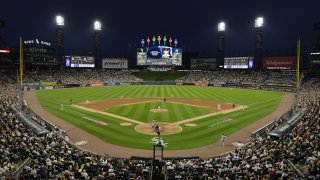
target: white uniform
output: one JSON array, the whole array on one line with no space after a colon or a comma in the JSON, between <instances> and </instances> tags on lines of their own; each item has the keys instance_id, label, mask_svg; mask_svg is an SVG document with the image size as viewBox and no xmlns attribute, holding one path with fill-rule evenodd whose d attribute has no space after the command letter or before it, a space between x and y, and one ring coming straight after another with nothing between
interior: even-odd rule
<instances>
[{"instance_id":1,"label":"white uniform","mask_svg":"<svg viewBox=\"0 0 320 180\"><path fill-rule=\"evenodd\" d=\"M63 104L61 104L61 108L59 109L63 110Z\"/></svg>"},{"instance_id":2,"label":"white uniform","mask_svg":"<svg viewBox=\"0 0 320 180\"><path fill-rule=\"evenodd\" d=\"M221 105L219 104L218 103L217 108L220 112L221 110Z\"/></svg>"},{"instance_id":3,"label":"white uniform","mask_svg":"<svg viewBox=\"0 0 320 180\"><path fill-rule=\"evenodd\" d=\"M222 133L220 141L220 145L222 145L224 147L225 142L226 138L227 137L223 134Z\"/></svg>"}]
</instances>

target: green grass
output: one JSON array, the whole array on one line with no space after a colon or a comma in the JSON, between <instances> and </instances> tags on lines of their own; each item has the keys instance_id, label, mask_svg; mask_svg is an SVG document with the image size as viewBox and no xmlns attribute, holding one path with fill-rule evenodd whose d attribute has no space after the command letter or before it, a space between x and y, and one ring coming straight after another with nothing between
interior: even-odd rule
<instances>
[{"instance_id":1,"label":"green grass","mask_svg":"<svg viewBox=\"0 0 320 180\"><path fill-rule=\"evenodd\" d=\"M139 104L120 106L109 108L106 112L126 117L141 121L146 123L155 120L158 122L174 122L186 119L211 113L212 112L210 109L206 108L199 107L186 105L182 104L178 104L170 102L158 102L154 101L156 102L139 103ZM167 112L163 112L159 113L155 112L151 112L148 110L153 109L157 109L157 106L160 106L162 110L163 109L169 110Z\"/></svg>"},{"instance_id":2,"label":"green grass","mask_svg":"<svg viewBox=\"0 0 320 180\"><path fill-rule=\"evenodd\" d=\"M110 143L132 148L151 149L153 145L149 142L154 136L142 134L135 131L135 125L126 127L118 125L126 121L96 113L91 113L68 105L72 97L74 104L84 102L88 99L91 101L124 97L124 98L145 97L170 97L191 98L215 100L238 104L244 104L248 107L244 113L241 110L226 114L210 117L193 122L199 126L193 127L187 127L182 125L183 131L177 134L161 136L168 145L166 149L170 150L175 149L185 149L198 147L210 144L218 140L221 133L230 134L260 119L274 111L279 103L284 93L280 92L261 91L241 89L216 88L189 86L111 86L113 87L81 88L77 88L37 91L36 94L42 105L46 110L94 135L103 140ZM108 126L96 126L96 124L83 118L84 117L108 123ZM230 118L236 119L229 122L221 123L221 121ZM150 112L147 108L145 111L141 111L141 116ZM188 112L181 112L177 108L176 114L184 114ZM60 109L60 104L65 104L63 112Z\"/></svg>"},{"instance_id":3,"label":"green grass","mask_svg":"<svg viewBox=\"0 0 320 180\"><path fill-rule=\"evenodd\" d=\"M187 73L185 72L153 72L141 71L139 72L133 72L133 75L137 76L139 78L143 79L145 81L173 81L181 77L186 76Z\"/></svg>"}]
</instances>

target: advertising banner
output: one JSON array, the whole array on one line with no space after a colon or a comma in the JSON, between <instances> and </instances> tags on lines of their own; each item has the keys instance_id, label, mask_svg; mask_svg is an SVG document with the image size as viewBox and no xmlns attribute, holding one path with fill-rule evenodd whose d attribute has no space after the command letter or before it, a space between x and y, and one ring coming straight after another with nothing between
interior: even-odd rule
<instances>
[{"instance_id":1,"label":"advertising banner","mask_svg":"<svg viewBox=\"0 0 320 180\"><path fill-rule=\"evenodd\" d=\"M128 61L127 59L113 58L103 58L102 61L102 68L113 69L127 69L128 67Z\"/></svg>"},{"instance_id":2,"label":"advertising banner","mask_svg":"<svg viewBox=\"0 0 320 180\"><path fill-rule=\"evenodd\" d=\"M94 82L90 84L91 87L95 87L104 86L104 83L102 82Z\"/></svg>"},{"instance_id":3,"label":"advertising banner","mask_svg":"<svg viewBox=\"0 0 320 180\"><path fill-rule=\"evenodd\" d=\"M105 86L115 86L115 82L107 82L106 81Z\"/></svg>"},{"instance_id":4,"label":"advertising banner","mask_svg":"<svg viewBox=\"0 0 320 180\"><path fill-rule=\"evenodd\" d=\"M208 86L208 83L196 83L193 85L198 86Z\"/></svg>"},{"instance_id":5,"label":"advertising banner","mask_svg":"<svg viewBox=\"0 0 320 180\"><path fill-rule=\"evenodd\" d=\"M40 82L40 85L43 86L54 86L58 83L56 82Z\"/></svg>"},{"instance_id":6,"label":"advertising banner","mask_svg":"<svg viewBox=\"0 0 320 180\"><path fill-rule=\"evenodd\" d=\"M127 86L132 84L129 82L120 82L119 85L123 86Z\"/></svg>"},{"instance_id":7,"label":"advertising banner","mask_svg":"<svg viewBox=\"0 0 320 180\"><path fill-rule=\"evenodd\" d=\"M295 69L296 67L297 58L294 56L290 56L286 57L263 57L263 60L262 69L266 70L267 69Z\"/></svg>"}]
</instances>

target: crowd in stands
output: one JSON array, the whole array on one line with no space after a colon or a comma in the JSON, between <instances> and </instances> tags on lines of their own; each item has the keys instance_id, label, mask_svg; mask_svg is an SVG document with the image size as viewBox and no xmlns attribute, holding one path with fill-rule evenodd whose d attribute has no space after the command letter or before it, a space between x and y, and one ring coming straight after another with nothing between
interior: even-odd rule
<instances>
[{"instance_id":1,"label":"crowd in stands","mask_svg":"<svg viewBox=\"0 0 320 180\"><path fill-rule=\"evenodd\" d=\"M195 72L191 71L185 76L176 80L176 84L191 83L201 83L224 84L262 84L279 85L294 86L296 82L296 77L294 72L290 73L279 71L258 71L236 70L217 70L213 71L199 71ZM115 70L107 70L81 69L83 70L75 69L63 69L65 70L45 71L34 71L26 72L24 76L24 81L29 83L36 82L59 82L62 84L81 84L97 82L140 82L143 80L134 76L130 70L123 71Z\"/></svg>"},{"instance_id":2,"label":"crowd in stands","mask_svg":"<svg viewBox=\"0 0 320 180\"><path fill-rule=\"evenodd\" d=\"M82 70L68 69L64 69L66 70L50 71L52 72L46 71L42 71L36 72L38 71L26 72L25 74L24 81L27 82L59 82L62 84L81 84L97 82L136 82L143 81L131 74L132 72L128 70L124 71L113 70L109 70L101 71L88 69Z\"/></svg>"},{"instance_id":3,"label":"crowd in stands","mask_svg":"<svg viewBox=\"0 0 320 180\"><path fill-rule=\"evenodd\" d=\"M199 159L177 160L167 162L166 166L168 179L218 179L222 177L233 179L295 179L297 175L296 171L289 165L289 161L293 163L304 176L305 179L320 179L320 92L320 80L312 79L305 84L303 90L297 94L298 108L307 108L308 110L306 114L292 130L279 139L270 138L267 133L282 123L284 119L279 119L261 132L252 137L249 143L245 146L239 148L225 156L212 158L207 160Z\"/></svg>"},{"instance_id":4,"label":"crowd in stands","mask_svg":"<svg viewBox=\"0 0 320 180\"><path fill-rule=\"evenodd\" d=\"M0 84L0 170L0 177L9 176L23 162L27 160L27 162L20 174L20 179L110 179L149 179L151 171L150 162L139 160L135 161L127 159L118 159L106 156L96 155L79 149L66 141L62 135L61 129L57 128L45 135L37 135L31 130L22 124L18 119L8 108L12 105L19 105L19 93L18 89L15 85L17 81L14 74L1 73Z\"/></svg>"},{"instance_id":5,"label":"crowd in stands","mask_svg":"<svg viewBox=\"0 0 320 180\"><path fill-rule=\"evenodd\" d=\"M305 179L320 179L320 107L320 79L312 79L305 83L302 89L296 96L297 108L306 108L307 112L297 125L279 139L272 138L266 134L282 123L286 118L280 118L269 126L253 136L247 144L223 156L214 157L210 159L191 159L173 160L165 162L165 174L168 179L295 179L299 173L291 164L292 163L300 170ZM16 74L1 71L0 88L0 176L8 176L24 162L26 162L19 175L20 179L145 179L149 179L152 168L150 162L142 160L119 159L90 153L77 148L64 139L59 128L55 128L45 135L37 135L22 124L14 114L10 112L9 105L20 105L19 92L15 85L17 81ZM69 79L67 74L72 72L58 73L28 73L27 79L41 81L61 80L62 82L77 83L96 80L87 75L114 80L112 76L121 76L116 78L124 81L133 77L129 72L115 71L100 72L89 72L83 71ZM233 80L237 81L258 82L266 77L260 72L252 72L248 74L243 72L233 73L223 71L219 73L213 72L208 73L202 72L190 73L186 79L197 80L197 76L212 82L208 76L214 75L218 77L216 82ZM223 77L220 73L228 77Z\"/></svg>"},{"instance_id":6,"label":"crowd in stands","mask_svg":"<svg viewBox=\"0 0 320 180\"><path fill-rule=\"evenodd\" d=\"M295 84L296 77L294 73L290 74L285 72L285 74L280 71L276 71L272 72L268 71L262 72L264 71L232 70L216 70L214 71L195 71L197 72L192 71L188 73L185 77L180 78L175 81L179 84L186 83L201 83L224 84L262 84L285 85L291 86Z\"/></svg>"},{"instance_id":7,"label":"crowd in stands","mask_svg":"<svg viewBox=\"0 0 320 180\"><path fill-rule=\"evenodd\" d=\"M295 85L296 81L296 75L294 71L294 73L289 71L283 71L285 72L277 71L273 71L275 72L270 71L269 74L268 78L266 79L264 83L267 84L284 85Z\"/></svg>"}]
</instances>

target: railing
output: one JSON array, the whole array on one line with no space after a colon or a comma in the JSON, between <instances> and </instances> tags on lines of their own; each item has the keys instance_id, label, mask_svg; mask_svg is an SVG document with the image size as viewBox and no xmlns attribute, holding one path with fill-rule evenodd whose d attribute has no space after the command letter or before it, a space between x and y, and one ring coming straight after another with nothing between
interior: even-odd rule
<instances>
[{"instance_id":1,"label":"railing","mask_svg":"<svg viewBox=\"0 0 320 180\"><path fill-rule=\"evenodd\" d=\"M301 171L289 160L287 160L288 163L290 167L294 169L299 175L301 178L304 178L303 172L302 174Z\"/></svg>"},{"instance_id":2,"label":"railing","mask_svg":"<svg viewBox=\"0 0 320 180\"><path fill-rule=\"evenodd\" d=\"M19 179L19 177L18 177L25 166L29 163L30 163L31 159L30 157L28 158L17 168L12 172L9 178L10 179Z\"/></svg>"}]
</instances>

